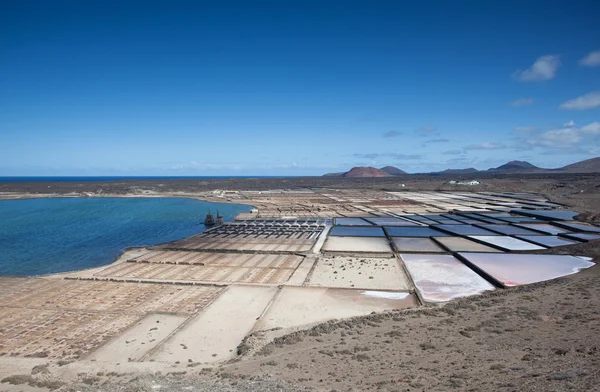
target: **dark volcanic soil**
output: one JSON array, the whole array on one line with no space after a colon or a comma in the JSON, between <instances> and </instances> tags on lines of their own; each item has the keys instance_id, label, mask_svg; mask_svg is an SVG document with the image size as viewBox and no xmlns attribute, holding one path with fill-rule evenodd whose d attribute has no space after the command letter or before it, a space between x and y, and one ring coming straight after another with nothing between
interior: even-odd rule
<instances>
[{"instance_id":1,"label":"dark volcanic soil","mask_svg":"<svg viewBox=\"0 0 600 392\"><path fill-rule=\"evenodd\" d=\"M449 191L487 191L530 192L544 194L555 201L575 207L581 212L588 213L592 216L600 212L600 173L586 174L497 174L480 173L471 175L450 176L432 175L410 175L394 177L374 178L301 177L283 178L209 179L205 180L191 179L123 181L99 182L0 183L0 192L12 192L38 194L62 194L88 192L115 195L140 194L146 190L167 194L175 192L205 192L218 189L225 190L257 190L314 188L363 189L376 189L394 191L444 190ZM481 185L471 186L449 185L448 180L473 180L481 181Z\"/></svg>"}]
</instances>

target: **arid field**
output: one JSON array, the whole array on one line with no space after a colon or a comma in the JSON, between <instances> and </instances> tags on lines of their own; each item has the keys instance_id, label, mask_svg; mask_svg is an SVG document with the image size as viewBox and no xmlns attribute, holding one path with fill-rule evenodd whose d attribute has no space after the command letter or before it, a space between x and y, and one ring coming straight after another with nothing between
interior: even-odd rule
<instances>
[{"instance_id":1,"label":"arid field","mask_svg":"<svg viewBox=\"0 0 600 392\"><path fill-rule=\"evenodd\" d=\"M175 180L164 183L138 181L115 183L0 184L0 199L64 196L81 197L99 196L146 197L177 196L253 205L256 210L238 215L235 221L179 241L126 251L113 263L99 268L33 278L0 277L0 391L211 391L379 390L396 391L491 391L600 390L600 291L597 261L600 256L600 175L548 175L481 177L479 186L448 185L448 178L428 177L357 179L328 178L207 180Z\"/></svg>"}]
</instances>

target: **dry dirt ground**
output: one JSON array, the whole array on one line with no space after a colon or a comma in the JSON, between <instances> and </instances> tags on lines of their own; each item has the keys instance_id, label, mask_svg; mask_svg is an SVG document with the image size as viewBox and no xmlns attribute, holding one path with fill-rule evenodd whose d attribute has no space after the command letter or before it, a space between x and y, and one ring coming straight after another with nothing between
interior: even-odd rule
<instances>
[{"instance_id":1,"label":"dry dirt ground","mask_svg":"<svg viewBox=\"0 0 600 392\"><path fill-rule=\"evenodd\" d=\"M66 386L55 379L71 365L55 362L40 365L0 381L0 391L47 391L50 387L65 391L117 391L130 392L153 391L297 391L309 389L327 391L363 391L367 390L408 391L600 391L600 266L595 266L580 273L545 283L504 290L451 302L444 306L386 313L328 323L278 338L256 354L241 355L236 361L213 369L190 367L173 372L149 370L141 373L121 372L97 372L91 367L69 376L80 381ZM551 199L583 212L579 219L598 223L600 215L600 175L575 176L485 179L478 191L524 191L545 194ZM436 179L415 184L417 180L379 179L370 183L370 187L396 190L402 180L411 190L446 189L442 180ZM600 260L600 246L594 242L560 248L559 253L593 256L596 263ZM368 186L367 180L344 183L359 188ZM243 353L256 337L252 336L238 348ZM119 187L112 189L117 193L125 190ZM286 187L284 180L279 180L280 187ZM301 186L309 185L291 179ZM74 192L70 184L66 192ZM0 192L9 190L0 185ZM213 185L223 190L223 184Z\"/></svg>"},{"instance_id":2,"label":"dry dirt ground","mask_svg":"<svg viewBox=\"0 0 600 392\"><path fill-rule=\"evenodd\" d=\"M600 267L596 266L575 275L538 285L505 290L453 302L439 308L379 314L322 325L277 339L255 356L214 369L190 368L183 372L162 375L104 374L82 374L82 383L62 387L63 391L235 391L293 391L307 388L326 391L354 391L373 390L396 391L445 391L449 390L478 391L600 391ZM23 375L21 379L43 380L45 369L34 369L31 375ZM599 249L587 249L588 254L593 252L598 260Z\"/></svg>"},{"instance_id":3,"label":"dry dirt ground","mask_svg":"<svg viewBox=\"0 0 600 392\"><path fill-rule=\"evenodd\" d=\"M337 390L442 391L452 389L474 391L504 390L525 391L574 390L583 391L600 390L600 267L595 266L577 275L532 287L500 291L451 303L442 308L390 313L324 325L280 339L264 349L262 355L241 363L225 366L221 373L247 377L271 377L325 390Z\"/></svg>"}]
</instances>

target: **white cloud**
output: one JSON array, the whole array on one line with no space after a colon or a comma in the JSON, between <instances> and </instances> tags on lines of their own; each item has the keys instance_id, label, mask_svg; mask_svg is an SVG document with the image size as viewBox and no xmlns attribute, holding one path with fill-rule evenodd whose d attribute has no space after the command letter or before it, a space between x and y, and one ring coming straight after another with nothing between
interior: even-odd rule
<instances>
[{"instance_id":1,"label":"white cloud","mask_svg":"<svg viewBox=\"0 0 600 392\"><path fill-rule=\"evenodd\" d=\"M540 136L536 143L542 146L551 147L556 147L571 146L580 142L582 138L578 130L573 128L564 128L561 129L549 131L541 135Z\"/></svg>"},{"instance_id":2,"label":"white cloud","mask_svg":"<svg viewBox=\"0 0 600 392\"><path fill-rule=\"evenodd\" d=\"M591 155L597 156L600 155L600 148L598 147L592 147L588 149L587 153Z\"/></svg>"},{"instance_id":3,"label":"white cloud","mask_svg":"<svg viewBox=\"0 0 600 392\"><path fill-rule=\"evenodd\" d=\"M538 148L542 150L540 154L551 155L556 153L583 154L592 154L597 143L593 140L596 135L600 135L600 122L593 122L582 127L578 127L575 122L572 120L567 122L561 127L557 129L552 129L543 133L532 135L525 135L521 138L517 138L512 148L517 151L530 150Z\"/></svg>"},{"instance_id":4,"label":"white cloud","mask_svg":"<svg viewBox=\"0 0 600 392\"><path fill-rule=\"evenodd\" d=\"M596 50L598 51L593 51L591 52L579 61L579 64L583 66L592 67L600 66L600 50Z\"/></svg>"},{"instance_id":5,"label":"white cloud","mask_svg":"<svg viewBox=\"0 0 600 392\"><path fill-rule=\"evenodd\" d=\"M561 109L574 110L585 110L600 107L600 92L592 92L573 99L569 100L561 104L560 107Z\"/></svg>"},{"instance_id":6,"label":"white cloud","mask_svg":"<svg viewBox=\"0 0 600 392\"><path fill-rule=\"evenodd\" d=\"M490 142L483 142L485 143L468 145L463 148L466 150L495 150L507 148L504 144L500 143Z\"/></svg>"},{"instance_id":7,"label":"white cloud","mask_svg":"<svg viewBox=\"0 0 600 392\"><path fill-rule=\"evenodd\" d=\"M538 58L532 66L528 69L515 71L512 76L516 79L523 82L540 82L552 79L556 76L556 72L560 65L560 57L557 55L546 55Z\"/></svg>"},{"instance_id":8,"label":"white cloud","mask_svg":"<svg viewBox=\"0 0 600 392\"><path fill-rule=\"evenodd\" d=\"M581 128L581 130L583 133L592 134L600 134L600 122L593 122Z\"/></svg>"},{"instance_id":9,"label":"white cloud","mask_svg":"<svg viewBox=\"0 0 600 392\"><path fill-rule=\"evenodd\" d=\"M517 107L521 106L525 106L533 104L534 100L531 98L521 98L514 101L508 103L509 106L513 106Z\"/></svg>"}]
</instances>

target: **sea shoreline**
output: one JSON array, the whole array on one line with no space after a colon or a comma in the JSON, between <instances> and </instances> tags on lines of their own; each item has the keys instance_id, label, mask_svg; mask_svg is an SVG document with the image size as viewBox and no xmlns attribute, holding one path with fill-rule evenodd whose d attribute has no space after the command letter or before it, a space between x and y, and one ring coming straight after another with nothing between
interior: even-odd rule
<instances>
[{"instance_id":1,"label":"sea shoreline","mask_svg":"<svg viewBox=\"0 0 600 392\"><path fill-rule=\"evenodd\" d=\"M169 199L190 199L210 203L234 204L248 207L248 209L256 208L249 204L241 203L215 198L200 197L191 195L158 194L152 195L142 195L130 194L126 195L120 194L106 194L89 196L87 195L75 195L47 194L43 195L37 194L20 194L13 197L3 197L7 194L0 194L0 203L3 201L24 200L39 199L75 199L79 198L84 199L99 198L119 198L123 199L127 198L154 199L158 199L162 198ZM204 232L211 229L209 228L185 237L165 242L161 242L151 245L136 246L134 245L124 247L120 253L105 264L98 266L67 271L41 274L37 275L6 275L0 274L0 277L7 277L40 278L45 279L50 278L59 278L73 274L80 274L86 272L96 272L118 264L124 255L136 250L145 249L151 246L157 246L184 239ZM239 212L233 219L239 215Z\"/></svg>"}]
</instances>

